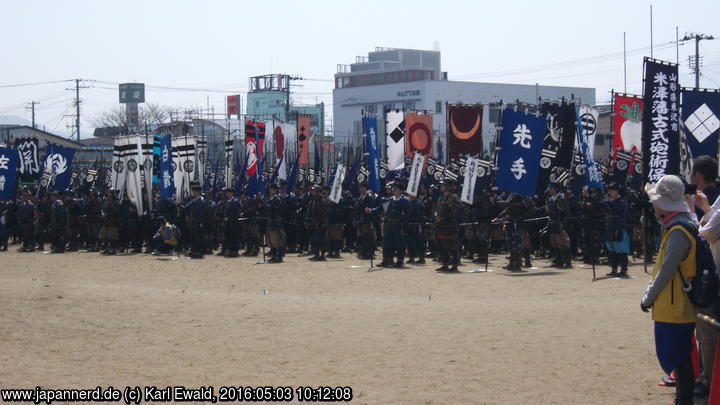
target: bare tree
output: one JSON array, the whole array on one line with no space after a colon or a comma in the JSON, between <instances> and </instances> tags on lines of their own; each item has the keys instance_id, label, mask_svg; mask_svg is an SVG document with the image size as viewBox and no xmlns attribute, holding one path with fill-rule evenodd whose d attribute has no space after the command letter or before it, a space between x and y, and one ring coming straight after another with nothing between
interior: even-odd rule
<instances>
[{"instance_id":1,"label":"bare tree","mask_svg":"<svg viewBox=\"0 0 720 405\"><path fill-rule=\"evenodd\" d=\"M156 103L147 103L139 106L139 121L140 125L160 125L169 121L172 108L168 106L162 106ZM99 128L104 127L127 127L128 123L125 108L122 106L117 106L99 114L92 122L94 126Z\"/></svg>"}]
</instances>

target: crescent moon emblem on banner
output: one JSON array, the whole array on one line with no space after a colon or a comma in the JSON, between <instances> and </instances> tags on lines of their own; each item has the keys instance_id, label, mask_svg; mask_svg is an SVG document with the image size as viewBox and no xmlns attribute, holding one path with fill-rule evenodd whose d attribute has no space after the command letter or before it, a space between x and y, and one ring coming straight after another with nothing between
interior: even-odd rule
<instances>
[{"instance_id":1,"label":"crescent moon emblem on banner","mask_svg":"<svg viewBox=\"0 0 720 405\"><path fill-rule=\"evenodd\" d=\"M476 133L479 128L481 123L479 114L476 117L476 121L474 125L470 131L465 132L458 130L454 122L454 114L450 120L451 128L453 133L457 138L462 140L466 140L472 137Z\"/></svg>"}]
</instances>

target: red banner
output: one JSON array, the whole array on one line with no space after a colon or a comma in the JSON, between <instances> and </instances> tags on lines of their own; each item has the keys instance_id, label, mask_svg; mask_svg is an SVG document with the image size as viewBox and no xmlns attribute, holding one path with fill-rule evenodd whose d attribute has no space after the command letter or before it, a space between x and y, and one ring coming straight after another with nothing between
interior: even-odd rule
<instances>
[{"instance_id":1,"label":"red banner","mask_svg":"<svg viewBox=\"0 0 720 405\"><path fill-rule=\"evenodd\" d=\"M629 153L637 152L641 152L642 130L643 100L638 96L619 94L614 94L613 129L614 135L613 140L612 157L616 156L617 151L625 151Z\"/></svg>"},{"instance_id":2,"label":"red banner","mask_svg":"<svg viewBox=\"0 0 720 405\"><path fill-rule=\"evenodd\" d=\"M297 120L297 135L299 159L298 162L299 165L305 165L309 164L309 149L308 145L311 134L310 128L311 124L311 115L298 115Z\"/></svg>"},{"instance_id":3,"label":"red banner","mask_svg":"<svg viewBox=\"0 0 720 405\"><path fill-rule=\"evenodd\" d=\"M236 115L240 114L240 96L238 95L229 95L231 96L227 96L227 114L230 115Z\"/></svg>"},{"instance_id":4,"label":"red banner","mask_svg":"<svg viewBox=\"0 0 720 405\"><path fill-rule=\"evenodd\" d=\"M276 159L281 159L284 154L284 135L282 131L282 125L278 122L275 127L273 133L274 140L275 144Z\"/></svg>"},{"instance_id":5,"label":"red banner","mask_svg":"<svg viewBox=\"0 0 720 405\"><path fill-rule=\"evenodd\" d=\"M248 176L252 176L256 174L258 160L262 159L262 153L265 135L265 123L261 121L247 120L245 127L245 146L246 168L246 172Z\"/></svg>"},{"instance_id":6,"label":"red banner","mask_svg":"<svg viewBox=\"0 0 720 405\"><path fill-rule=\"evenodd\" d=\"M482 123L483 105L449 105L448 112L449 116L448 129L448 151L450 159L457 158L462 154L477 155L482 155Z\"/></svg>"},{"instance_id":7,"label":"red banner","mask_svg":"<svg viewBox=\"0 0 720 405\"><path fill-rule=\"evenodd\" d=\"M405 115L406 138L406 155L411 157L415 151L427 157L431 153L432 147L432 116L413 113L409 113Z\"/></svg>"}]
</instances>

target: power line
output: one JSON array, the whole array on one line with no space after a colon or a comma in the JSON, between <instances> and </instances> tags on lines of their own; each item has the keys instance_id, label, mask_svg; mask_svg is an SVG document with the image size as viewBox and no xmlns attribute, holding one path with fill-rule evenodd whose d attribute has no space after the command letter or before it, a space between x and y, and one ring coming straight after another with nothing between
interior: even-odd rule
<instances>
[{"instance_id":1,"label":"power line","mask_svg":"<svg viewBox=\"0 0 720 405\"><path fill-rule=\"evenodd\" d=\"M73 80L57 80L55 81L33 82L28 83L12 84L0 85L0 88L5 88L22 87L40 85L48 84L61 83L67 82Z\"/></svg>"}]
</instances>

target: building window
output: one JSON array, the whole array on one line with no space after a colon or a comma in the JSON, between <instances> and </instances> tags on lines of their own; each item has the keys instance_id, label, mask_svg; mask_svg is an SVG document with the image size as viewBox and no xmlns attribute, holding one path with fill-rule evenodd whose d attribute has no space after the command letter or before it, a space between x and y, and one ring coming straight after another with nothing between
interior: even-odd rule
<instances>
[{"instance_id":1,"label":"building window","mask_svg":"<svg viewBox=\"0 0 720 405\"><path fill-rule=\"evenodd\" d=\"M377 113L377 107L375 104L365 105L365 111L368 113Z\"/></svg>"},{"instance_id":2,"label":"building window","mask_svg":"<svg viewBox=\"0 0 720 405\"><path fill-rule=\"evenodd\" d=\"M436 101L435 104L435 113L437 114L441 114L442 112L442 102L440 101Z\"/></svg>"}]
</instances>

